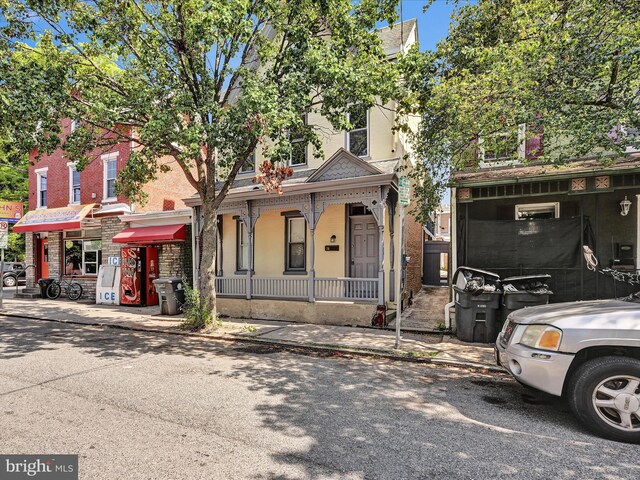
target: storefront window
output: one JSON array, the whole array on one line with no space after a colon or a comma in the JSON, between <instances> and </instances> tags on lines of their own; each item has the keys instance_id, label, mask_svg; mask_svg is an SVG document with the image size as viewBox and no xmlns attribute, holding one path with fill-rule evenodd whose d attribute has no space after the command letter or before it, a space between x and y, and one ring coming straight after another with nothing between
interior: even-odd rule
<instances>
[{"instance_id":1,"label":"storefront window","mask_svg":"<svg viewBox=\"0 0 640 480\"><path fill-rule=\"evenodd\" d=\"M65 274L70 275L97 275L98 269L101 262L101 240L65 240Z\"/></svg>"}]
</instances>

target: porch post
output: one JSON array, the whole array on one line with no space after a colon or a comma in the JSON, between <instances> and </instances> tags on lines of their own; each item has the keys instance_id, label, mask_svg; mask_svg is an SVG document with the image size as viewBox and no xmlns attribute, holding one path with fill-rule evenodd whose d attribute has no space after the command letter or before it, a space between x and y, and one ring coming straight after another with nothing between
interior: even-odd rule
<instances>
[{"instance_id":1,"label":"porch post","mask_svg":"<svg viewBox=\"0 0 640 480\"><path fill-rule=\"evenodd\" d=\"M396 204L392 202L389 205L389 220L390 242L390 271L389 275L390 293L390 301L393 302L395 301L395 246L394 242L395 226L395 220Z\"/></svg>"},{"instance_id":2,"label":"porch post","mask_svg":"<svg viewBox=\"0 0 640 480\"><path fill-rule=\"evenodd\" d=\"M378 284L378 305L385 305L384 273L384 230L386 209L385 206L386 201L380 202L380 210L378 227L379 233L379 261ZM383 191L384 187L380 187L381 195L381 199L386 196Z\"/></svg>"},{"instance_id":3,"label":"porch post","mask_svg":"<svg viewBox=\"0 0 640 480\"><path fill-rule=\"evenodd\" d=\"M310 232L310 264L308 282L308 288L309 302L315 302L315 230L316 224L315 205L315 194L311 193L309 196L310 200L310 220L309 224Z\"/></svg>"},{"instance_id":4,"label":"porch post","mask_svg":"<svg viewBox=\"0 0 640 480\"><path fill-rule=\"evenodd\" d=\"M252 280L254 265L254 225L252 207L252 201L248 199L247 204L247 225L249 241L249 263L247 271L246 284L246 299L252 299Z\"/></svg>"}]
</instances>

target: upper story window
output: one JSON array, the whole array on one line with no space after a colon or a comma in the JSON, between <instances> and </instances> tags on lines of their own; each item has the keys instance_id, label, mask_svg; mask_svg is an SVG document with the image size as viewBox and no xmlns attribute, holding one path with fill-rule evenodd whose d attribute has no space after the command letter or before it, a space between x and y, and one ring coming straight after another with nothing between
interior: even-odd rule
<instances>
[{"instance_id":1,"label":"upper story window","mask_svg":"<svg viewBox=\"0 0 640 480\"><path fill-rule=\"evenodd\" d=\"M302 129L291 131L291 151L290 166L298 166L307 164L307 144L304 133L304 127ZM307 125L307 116L303 114L302 119L303 126Z\"/></svg>"},{"instance_id":2,"label":"upper story window","mask_svg":"<svg viewBox=\"0 0 640 480\"><path fill-rule=\"evenodd\" d=\"M246 173L255 172L255 152L252 152L243 165L240 170L240 173Z\"/></svg>"},{"instance_id":3,"label":"upper story window","mask_svg":"<svg viewBox=\"0 0 640 480\"><path fill-rule=\"evenodd\" d=\"M499 133L483 137L479 140L480 154L480 167L486 167L500 166L520 163L525 156L525 137L526 131L524 123L518 127L517 131L510 133Z\"/></svg>"},{"instance_id":4,"label":"upper story window","mask_svg":"<svg viewBox=\"0 0 640 480\"><path fill-rule=\"evenodd\" d=\"M103 193L103 201L112 200L116 199L117 160L118 156L117 152L103 155L102 156L104 172Z\"/></svg>"},{"instance_id":5,"label":"upper story window","mask_svg":"<svg viewBox=\"0 0 640 480\"><path fill-rule=\"evenodd\" d=\"M37 187L37 208L47 208L47 180L48 170L49 169L45 168L35 170Z\"/></svg>"},{"instance_id":6,"label":"upper story window","mask_svg":"<svg viewBox=\"0 0 640 480\"><path fill-rule=\"evenodd\" d=\"M369 121L368 109L363 106L355 105L349 109L349 122L353 128L346 133L346 142L347 150L357 156L364 157L369 155L369 144L368 125Z\"/></svg>"},{"instance_id":7,"label":"upper story window","mask_svg":"<svg viewBox=\"0 0 640 480\"><path fill-rule=\"evenodd\" d=\"M80 172L77 171L73 163L68 163L69 171L69 204L79 204L81 200L80 193Z\"/></svg>"}]
</instances>

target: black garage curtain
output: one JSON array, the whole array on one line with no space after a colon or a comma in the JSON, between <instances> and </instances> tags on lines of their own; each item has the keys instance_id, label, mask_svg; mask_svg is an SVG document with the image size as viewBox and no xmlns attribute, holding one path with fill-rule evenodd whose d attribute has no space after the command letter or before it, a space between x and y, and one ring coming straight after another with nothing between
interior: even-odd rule
<instances>
[{"instance_id":1,"label":"black garage curtain","mask_svg":"<svg viewBox=\"0 0 640 480\"><path fill-rule=\"evenodd\" d=\"M498 221L489 221L469 220L467 224L468 232L466 265L484 269L499 268L574 268L579 266L582 234L580 217L564 219L553 219Z\"/></svg>"}]
</instances>

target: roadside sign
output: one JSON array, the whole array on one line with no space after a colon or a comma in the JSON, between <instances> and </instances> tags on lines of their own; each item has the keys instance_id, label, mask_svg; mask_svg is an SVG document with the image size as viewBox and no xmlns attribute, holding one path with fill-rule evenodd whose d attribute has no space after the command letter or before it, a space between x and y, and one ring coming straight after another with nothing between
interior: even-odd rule
<instances>
[{"instance_id":1,"label":"roadside sign","mask_svg":"<svg viewBox=\"0 0 640 480\"><path fill-rule=\"evenodd\" d=\"M408 206L410 203L410 193L409 178L405 176L398 178L399 196L400 206Z\"/></svg>"},{"instance_id":2,"label":"roadside sign","mask_svg":"<svg viewBox=\"0 0 640 480\"><path fill-rule=\"evenodd\" d=\"M8 222L4 221L0 221L0 249L7 249L8 247Z\"/></svg>"},{"instance_id":3,"label":"roadside sign","mask_svg":"<svg viewBox=\"0 0 640 480\"><path fill-rule=\"evenodd\" d=\"M9 223L15 223L20 220L23 215L23 202L16 202L0 201L0 220L5 221Z\"/></svg>"}]
</instances>

